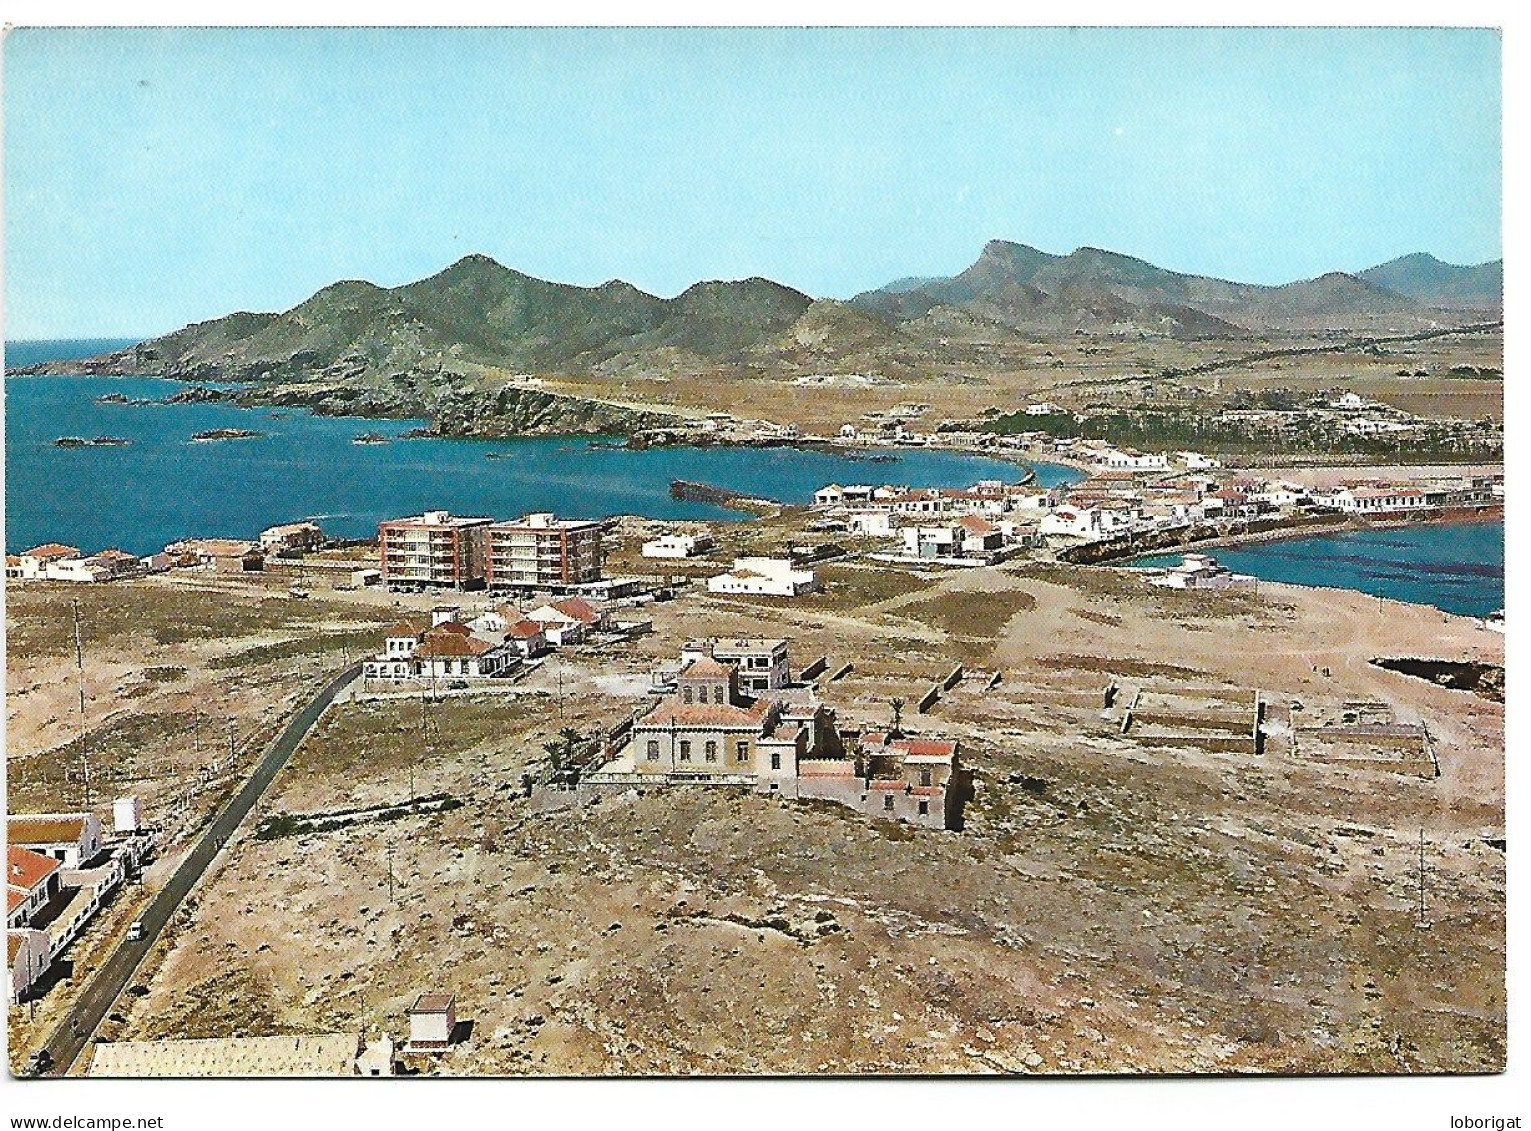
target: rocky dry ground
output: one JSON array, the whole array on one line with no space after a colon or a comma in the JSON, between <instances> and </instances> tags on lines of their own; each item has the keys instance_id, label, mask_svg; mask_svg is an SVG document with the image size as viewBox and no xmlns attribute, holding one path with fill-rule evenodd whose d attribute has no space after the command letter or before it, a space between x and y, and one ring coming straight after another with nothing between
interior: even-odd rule
<instances>
[{"instance_id":1,"label":"rocky dry ground","mask_svg":"<svg viewBox=\"0 0 1531 1131\"><path fill-rule=\"evenodd\" d=\"M1502 660L1503 638L1437 612L1348 593L1263 585L1258 594L1195 595L1154 590L1124 571L1035 566L918 576L837 566L828 593L797 604L690 596L653 609L655 632L624 648L560 657L512 695L450 701L435 708L426 746L416 703L338 706L278 781L265 815L398 802L408 793L447 792L463 804L448 811L264 841L245 829L103 1036L112 1039L367 1028L402 1035L408 1001L424 989L453 991L473 1034L449 1055L413 1067L437 1073L1377 1072L1494 1071L1505 1059L1502 704L1368 665L1375 654ZM916 697L957 661L1000 682L968 678L927 715L905 714L920 732L958 734L978 780L963 832L927 832L871 821L847 809L698 787L620 796L587 808L540 812L519 796L519 776L563 725L591 732L633 709L648 671L690 636L785 634L799 667L823 652L856 670L821 689L845 726L887 722L889 696ZM1294 700L1318 706L1381 700L1403 721L1427 721L1441 759L1440 779L1309 762L1280 737ZM1224 754L1120 732L1120 706L1105 710L1101 693L1111 680L1193 715L1266 696L1275 733L1262 754ZM1422 829L1427 928L1417 926Z\"/></svg>"}]
</instances>

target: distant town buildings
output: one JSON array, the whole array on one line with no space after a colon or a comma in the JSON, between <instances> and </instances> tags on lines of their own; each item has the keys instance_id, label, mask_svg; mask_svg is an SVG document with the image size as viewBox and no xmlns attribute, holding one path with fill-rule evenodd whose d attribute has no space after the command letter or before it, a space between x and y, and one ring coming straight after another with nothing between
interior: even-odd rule
<instances>
[{"instance_id":1,"label":"distant town buildings","mask_svg":"<svg viewBox=\"0 0 1531 1131\"><path fill-rule=\"evenodd\" d=\"M306 521L269 527L261 533L259 540L260 547L266 554L299 554L318 549L324 540L322 529L317 523Z\"/></svg>"},{"instance_id":2,"label":"distant town buildings","mask_svg":"<svg viewBox=\"0 0 1531 1131\"><path fill-rule=\"evenodd\" d=\"M16 580L42 580L72 582L101 583L139 575L147 571L144 562L136 556L117 549L106 549L95 555L83 556L78 548L49 542L33 548L19 555L7 555L6 577Z\"/></svg>"},{"instance_id":3,"label":"distant town buildings","mask_svg":"<svg viewBox=\"0 0 1531 1131\"><path fill-rule=\"evenodd\" d=\"M264 569L265 554L259 545L246 540L214 538L181 540L166 546L165 553L176 563L184 566L201 567L228 573L258 572Z\"/></svg>"}]
</instances>

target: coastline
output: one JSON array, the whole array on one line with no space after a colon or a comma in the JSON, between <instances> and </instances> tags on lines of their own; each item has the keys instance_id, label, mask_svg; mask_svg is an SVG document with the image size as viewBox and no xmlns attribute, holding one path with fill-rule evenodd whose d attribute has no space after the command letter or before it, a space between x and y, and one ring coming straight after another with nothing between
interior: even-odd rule
<instances>
[{"instance_id":1,"label":"coastline","mask_svg":"<svg viewBox=\"0 0 1531 1131\"><path fill-rule=\"evenodd\" d=\"M1363 519L1352 516L1336 516L1335 520L1298 522L1253 531L1235 532L1147 548L1121 547L1121 551L1086 562L1070 562L1070 564L1122 568L1122 564L1137 559L1219 548L1232 548L1362 532L1403 529L1415 527L1485 524L1503 520L1504 507L1500 504L1478 508L1458 508L1426 514L1406 515L1390 518Z\"/></svg>"}]
</instances>

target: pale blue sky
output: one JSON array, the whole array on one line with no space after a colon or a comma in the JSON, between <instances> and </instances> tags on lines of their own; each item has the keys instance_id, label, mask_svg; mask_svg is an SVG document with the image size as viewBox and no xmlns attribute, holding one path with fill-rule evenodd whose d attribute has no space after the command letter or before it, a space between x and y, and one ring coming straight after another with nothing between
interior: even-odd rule
<instances>
[{"instance_id":1,"label":"pale blue sky","mask_svg":"<svg viewBox=\"0 0 1531 1131\"><path fill-rule=\"evenodd\" d=\"M699 279L765 275L817 295L845 296L900 276L955 273L996 236L1059 252L1094 244L1183 270L1267 283L1362 267L1418 249L1458 263L1500 256L1499 36L1476 30L465 30L20 30L5 39L5 290L10 338L155 334L236 309L285 309L338 277L398 285L477 251L539 276L589 285L617 276L666 296Z\"/></svg>"}]
</instances>

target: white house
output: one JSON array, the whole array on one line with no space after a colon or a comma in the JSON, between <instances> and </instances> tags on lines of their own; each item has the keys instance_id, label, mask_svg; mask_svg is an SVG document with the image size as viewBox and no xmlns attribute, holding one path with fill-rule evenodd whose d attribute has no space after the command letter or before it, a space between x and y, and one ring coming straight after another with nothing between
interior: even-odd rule
<instances>
[{"instance_id":1,"label":"white house","mask_svg":"<svg viewBox=\"0 0 1531 1131\"><path fill-rule=\"evenodd\" d=\"M9 816L7 822L7 844L22 846L57 860L67 869L76 869L91 861L100 853L102 846L102 825L99 817L89 813L51 813L47 814L25 814Z\"/></svg>"},{"instance_id":2,"label":"white house","mask_svg":"<svg viewBox=\"0 0 1531 1131\"><path fill-rule=\"evenodd\" d=\"M1251 498L1279 509L1293 507L1305 504L1311 501L1309 489L1299 484L1283 481L1271 481L1264 484L1252 494Z\"/></svg>"},{"instance_id":3,"label":"white house","mask_svg":"<svg viewBox=\"0 0 1531 1131\"><path fill-rule=\"evenodd\" d=\"M609 614L580 597L570 597L538 606L527 613L525 618L542 626L547 644L558 647L579 643L591 634L609 628Z\"/></svg>"},{"instance_id":4,"label":"white house","mask_svg":"<svg viewBox=\"0 0 1531 1131\"><path fill-rule=\"evenodd\" d=\"M9 844L7 848L7 929L27 928L57 894L60 888L60 862L55 858L16 844Z\"/></svg>"},{"instance_id":5,"label":"white house","mask_svg":"<svg viewBox=\"0 0 1531 1131\"><path fill-rule=\"evenodd\" d=\"M1221 461L1214 457L1210 457L1200 453L1191 451L1177 452L1176 454L1187 470L1206 470L1222 467Z\"/></svg>"},{"instance_id":6,"label":"white house","mask_svg":"<svg viewBox=\"0 0 1531 1131\"><path fill-rule=\"evenodd\" d=\"M817 590L818 584L814 571L797 569L790 560L759 557L735 558L734 570L708 579L707 586L710 592L724 594L757 595L791 597Z\"/></svg>"},{"instance_id":7,"label":"white house","mask_svg":"<svg viewBox=\"0 0 1531 1131\"><path fill-rule=\"evenodd\" d=\"M897 518L892 512L881 510L852 511L847 517L847 525L850 532L864 537L891 538L897 535Z\"/></svg>"},{"instance_id":8,"label":"white house","mask_svg":"<svg viewBox=\"0 0 1531 1131\"><path fill-rule=\"evenodd\" d=\"M1060 506L1044 515L1038 525L1039 533L1044 536L1058 536L1088 538L1098 538L1104 536L1102 511L1094 508L1080 508L1069 506Z\"/></svg>"},{"instance_id":9,"label":"white house","mask_svg":"<svg viewBox=\"0 0 1531 1131\"><path fill-rule=\"evenodd\" d=\"M684 559L706 552L713 547L711 535L706 532L693 535L669 533L643 543L641 549L642 557L654 559Z\"/></svg>"},{"instance_id":10,"label":"white house","mask_svg":"<svg viewBox=\"0 0 1531 1131\"><path fill-rule=\"evenodd\" d=\"M1374 486L1370 487L1342 487L1327 498L1330 504L1347 513L1376 513L1399 512L1428 508L1430 502L1425 492L1417 489L1392 486Z\"/></svg>"},{"instance_id":11,"label":"white house","mask_svg":"<svg viewBox=\"0 0 1531 1131\"><path fill-rule=\"evenodd\" d=\"M961 547L963 556L970 557L984 557L1002 548L1004 543L1004 535L1000 527L977 515L967 515L957 521L957 529L961 531L962 537Z\"/></svg>"},{"instance_id":12,"label":"white house","mask_svg":"<svg viewBox=\"0 0 1531 1131\"><path fill-rule=\"evenodd\" d=\"M910 526L901 530L905 557L931 559L959 557L963 538L962 530L955 526L942 525L938 526Z\"/></svg>"},{"instance_id":13,"label":"white house","mask_svg":"<svg viewBox=\"0 0 1531 1131\"><path fill-rule=\"evenodd\" d=\"M1180 565L1149 579L1152 584L1166 588L1183 589L1223 589L1257 585L1257 579L1248 575L1235 574L1220 565L1213 557L1202 554L1185 554Z\"/></svg>"},{"instance_id":14,"label":"white house","mask_svg":"<svg viewBox=\"0 0 1531 1131\"><path fill-rule=\"evenodd\" d=\"M1330 402L1330 407L1344 411L1355 411L1367 408L1370 403L1354 392L1347 392Z\"/></svg>"},{"instance_id":15,"label":"white house","mask_svg":"<svg viewBox=\"0 0 1531 1131\"><path fill-rule=\"evenodd\" d=\"M9 997L12 1004L22 1000L47 971L51 947L48 932L27 927L7 930L7 950L11 979Z\"/></svg>"},{"instance_id":16,"label":"white house","mask_svg":"<svg viewBox=\"0 0 1531 1131\"><path fill-rule=\"evenodd\" d=\"M1168 468L1168 456L1163 453L1144 453L1129 449L1109 449L1100 458L1100 463L1109 468L1131 470L1160 470Z\"/></svg>"},{"instance_id":17,"label":"white house","mask_svg":"<svg viewBox=\"0 0 1531 1131\"><path fill-rule=\"evenodd\" d=\"M1058 404L1048 401L1027 404L1025 411L1029 415L1035 416L1052 415L1061 413L1065 410Z\"/></svg>"},{"instance_id":18,"label":"white house","mask_svg":"<svg viewBox=\"0 0 1531 1131\"><path fill-rule=\"evenodd\" d=\"M78 548L55 543L47 543L25 551L19 555L19 576L24 579L40 579L45 577L48 568L52 563L80 558L81 553Z\"/></svg>"}]
</instances>

